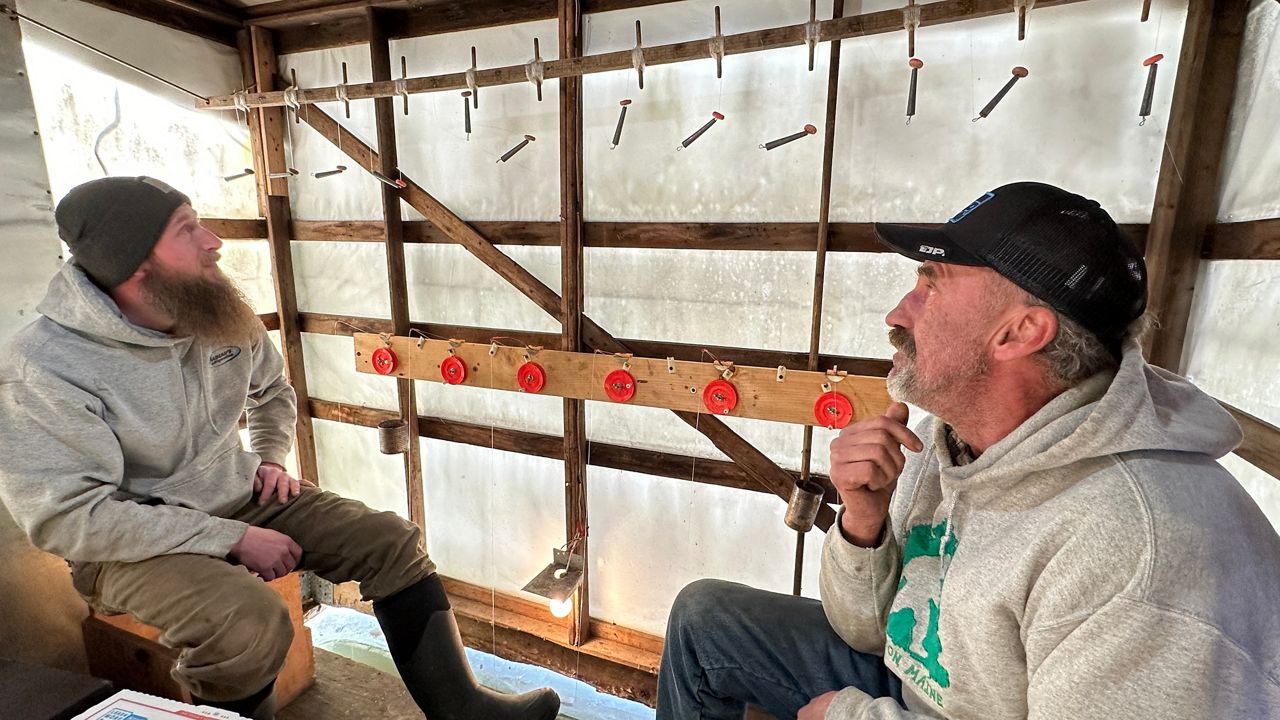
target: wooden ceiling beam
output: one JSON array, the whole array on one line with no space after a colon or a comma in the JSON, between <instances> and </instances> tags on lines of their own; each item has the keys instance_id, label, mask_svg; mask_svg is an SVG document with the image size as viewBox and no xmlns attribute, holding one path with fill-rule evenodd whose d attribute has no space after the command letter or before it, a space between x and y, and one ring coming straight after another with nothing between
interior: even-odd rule
<instances>
[{"instance_id":1,"label":"wooden ceiling beam","mask_svg":"<svg viewBox=\"0 0 1280 720\"><path fill-rule=\"evenodd\" d=\"M733 55L803 45L807 39L806 22L723 36L725 55ZM902 30L902 9L890 9L821 22L820 37L822 42ZM940 0L921 6L921 26L930 26L1006 14L1010 7L1008 0ZM630 69L633 65L631 49L548 61L543 71L546 79ZM292 52L361 43L368 39L357 34L340 37L333 35L333 25L341 21L335 20L330 24L304 28L306 37L282 35L278 42ZM709 37L644 48L646 65L656 65L706 59ZM537 19L527 3L518 3L513 0L495 0L512 5L507 12L499 12L491 5L464 11L478 15L486 25L501 25ZM410 93L458 90L467 88L463 71L438 76L409 78L407 86ZM489 86L527 82L524 64L482 69L475 75L479 86ZM451 32L472 27L459 22L450 24L429 14L433 28L414 27L415 14L398 22L396 37L415 37L436 32ZM395 94L390 83L366 83L348 86L350 100ZM331 86L304 90L298 96L303 103L336 101L336 89ZM283 104L280 93L268 95L251 93L247 99L251 106L261 103ZM228 95L196 106L204 109L234 107ZM1040 0L1038 8L1071 4L1085 0Z\"/></svg>"},{"instance_id":2,"label":"wooden ceiling beam","mask_svg":"<svg viewBox=\"0 0 1280 720\"><path fill-rule=\"evenodd\" d=\"M207 39L232 48L237 48L237 32L244 27L240 19L228 13L191 3L177 0L83 0L90 4Z\"/></svg>"}]
</instances>

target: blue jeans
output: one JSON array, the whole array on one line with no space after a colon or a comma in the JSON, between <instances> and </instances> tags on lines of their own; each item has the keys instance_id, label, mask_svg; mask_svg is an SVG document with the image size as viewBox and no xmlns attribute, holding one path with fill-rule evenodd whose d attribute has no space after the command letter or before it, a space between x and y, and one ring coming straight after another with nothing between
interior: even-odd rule
<instances>
[{"instance_id":1,"label":"blue jeans","mask_svg":"<svg viewBox=\"0 0 1280 720\"><path fill-rule=\"evenodd\" d=\"M873 697L892 697L901 705L901 682L884 667L882 656L859 653L848 646L830 626L819 601L774 593L720 580L699 580L683 588L672 607L658 682L657 720L742 720L747 702L762 708L777 718L792 718L817 695L854 685Z\"/></svg>"}]
</instances>

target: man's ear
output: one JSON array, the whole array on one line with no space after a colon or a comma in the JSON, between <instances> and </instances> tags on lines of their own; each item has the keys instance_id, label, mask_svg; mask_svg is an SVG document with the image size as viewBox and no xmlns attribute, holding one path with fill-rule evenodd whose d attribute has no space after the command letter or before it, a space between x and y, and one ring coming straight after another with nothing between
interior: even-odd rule
<instances>
[{"instance_id":1,"label":"man's ear","mask_svg":"<svg viewBox=\"0 0 1280 720\"><path fill-rule=\"evenodd\" d=\"M1058 326L1057 316L1050 308L1037 305L1025 305L1012 310L998 330L993 340L992 358L998 361L1008 361L1032 355L1042 349L1056 337Z\"/></svg>"}]
</instances>

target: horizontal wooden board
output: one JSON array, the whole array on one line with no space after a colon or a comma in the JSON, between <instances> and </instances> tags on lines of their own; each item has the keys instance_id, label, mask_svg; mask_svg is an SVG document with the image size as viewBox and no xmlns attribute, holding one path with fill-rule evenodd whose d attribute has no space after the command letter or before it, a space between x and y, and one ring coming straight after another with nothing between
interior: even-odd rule
<instances>
[{"instance_id":1,"label":"horizontal wooden board","mask_svg":"<svg viewBox=\"0 0 1280 720\"><path fill-rule=\"evenodd\" d=\"M544 367L547 382L540 394L611 403L605 392L605 377L617 370L629 371L635 381L635 393L629 404L698 413L707 412L702 396L705 386L722 375L713 363L638 357L600 353L580 353L476 343L452 343L448 341L360 333L355 335L355 366L358 371L375 375L370 355L383 346L390 348L399 362L390 376L444 383L440 365L452 354L460 358L468 369L465 385L518 392L517 369L530 360ZM815 401L829 393L840 393L851 402L855 419L882 414L891 402L882 378L824 372L787 370L779 381L779 369L735 365L731 380L738 393L738 405L726 415L809 425L818 425L814 412Z\"/></svg>"}]
</instances>

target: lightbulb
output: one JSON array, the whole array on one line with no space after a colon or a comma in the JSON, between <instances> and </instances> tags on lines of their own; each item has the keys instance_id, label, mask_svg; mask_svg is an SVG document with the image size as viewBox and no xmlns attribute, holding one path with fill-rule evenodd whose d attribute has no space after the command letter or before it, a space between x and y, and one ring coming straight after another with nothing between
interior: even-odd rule
<instances>
[{"instance_id":1,"label":"lightbulb","mask_svg":"<svg viewBox=\"0 0 1280 720\"><path fill-rule=\"evenodd\" d=\"M552 615L558 618L562 618L566 617L572 612L573 606L573 599L570 597L560 601L552 600L548 606Z\"/></svg>"}]
</instances>

